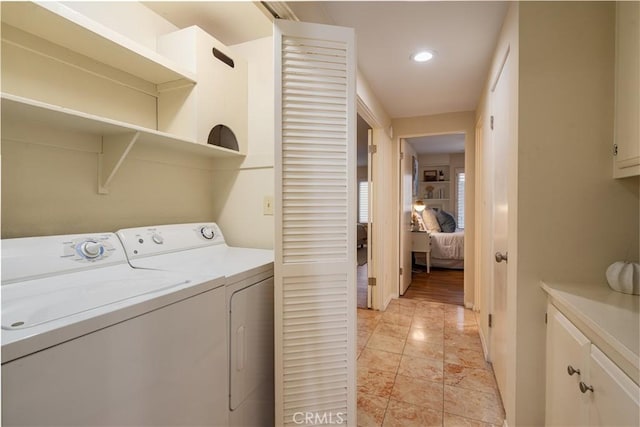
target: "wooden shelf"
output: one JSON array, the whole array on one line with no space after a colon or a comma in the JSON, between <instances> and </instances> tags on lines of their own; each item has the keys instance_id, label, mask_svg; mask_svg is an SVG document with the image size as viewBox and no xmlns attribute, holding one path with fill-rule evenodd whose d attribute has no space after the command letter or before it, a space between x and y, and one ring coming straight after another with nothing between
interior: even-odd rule
<instances>
[{"instance_id":1,"label":"wooden shelf","mask_svg":"<svg viewBox=\"0 0 640 427\"><path fill-rule=\"evenodd\" d=\"M448 181L422 181L423 184L448 184L451 182L447 180Z\"/></svg>"},{"instance_id":2,"label":"wooden shelf","mask_svg":"<svg viewBox=\"0 0 640 427\"><path fill-rule=\"evenodd\" d=\"M183 139L170 134L139 126L81 112L58 106L9 94L1 93L1 114L2 124L12 121L30 123L43 123L55 128L75 131L98 135L103 137L103 151L98 180L98 191L103 194L108 192L108 185L135 143L160 144L180 150L214 158L240 158L245 157L236 151L225 148Z\"/></svg>"},{"instance_id":3,"label":"wooden shelf","mask_svg":"<svg viewBox=\"0 0 640 427\"><path fill-rule=\"evenodd\" d=\"M195 74L152 50L120 34L58 2L1 2L1 18L3 22L56 44L155 84L184 82L192 84L196 82Z\"/></svg>"},{"instance_id":4,"label":"wooden shelf","mask_svg":"<svg viewBox=\"0 0 640 427\"><path fill-rule=\"evenodd\" d=\"M442 198L444 199L436 198L422 198L423 201L427 201L431 202L436 201L448 201L451 199L447 198Z\"/></svg>"}]
</instances>

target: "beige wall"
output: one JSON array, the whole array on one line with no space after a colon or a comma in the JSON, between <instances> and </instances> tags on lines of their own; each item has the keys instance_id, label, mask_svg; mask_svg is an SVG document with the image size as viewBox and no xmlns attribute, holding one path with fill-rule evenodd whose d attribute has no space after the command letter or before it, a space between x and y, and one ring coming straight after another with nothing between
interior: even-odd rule
<instances>
[{"instance_id":1,"label":"beige wall","mask_svg":"<svg viewBox=\"0 0 640 427\"><path fill-rule=\"evenodd\" d=\"M638 179L612 180L611 153L613 130L614 62L614 3L525 2L520 5L519 151L518 204L518 315L516 424L537 424L543 421L543 385L543 366L545 296L539 287L539 280L605 283L605 270L612 261L625 259L638 260L639 241L629 236L638 236Z\"/></svg>"},{"instance_id":2,"label":"beige wall","mask_svg":"<svg viewBox=\"0 0 640 427\"><path fill-rule=\"evenodd\" d=\"M474 300L474 283L475 269L474 256L475 234L475 183L474 179L475 171L475 112L459 112L419 117L392 119L392 126L396 143L401 138L461 132L465 132L465 169L468 179L466 183L467 196L465 217L465 262L464 281L465 305L473 308Z\"/></svg>"},{"instance_id":3,"label":"beige wall","mask_svg":"<svg viewBox=\"0 0 640 427\"><path fill-rule=\"evenodd\" d=\"M274 240L274 217L263 213L264 197L274 197L274 101L273 46L273 37L264 38L232 46L233 50L247 59L248 63L249 94L248 105L249 120L248 139L248 155L241 164L231 164L225 161L219 162L213 175L212 192L216 193L213 201L214 216L224 232L230 245L265 248L273 248Z\"/></svg>"},{"instance_id":4,"label":"beige wall","mask_svg":"<svg viewBox=\"0 0 640 427\"><path fill-rule=\"evenodd\" d=\"M622 259L637 260L639 255L639 179L635 178L616 180L612 179L611 152L613 125L614 2L523 2L511 7L505 23L478 113L482 126L482 141L490 153L491 134L488 121L490 113L489 85L497 75L507 46L514 64L511 97L518 104L510 121L517 131L511 146L516 156L509 161L509 180L517 184L509 192L510 235L509 240L509 288L509 332L507 371L507 390L502 390L509 425L544 425L545 323L546 298L539 286L540 280L606 284L604 271L611 262ZM488 226L488 211L479 212L479 222ZM481 189L479 195L491 199L491 189ZM484 168L491 170L491 159L483 158ZM491 174L482 174L486 185L490 186ZM488 331L483 315L481 326L484 336ZM489 295L488 285L483 291L483 298Z\"/></svg>"}]
</instances>

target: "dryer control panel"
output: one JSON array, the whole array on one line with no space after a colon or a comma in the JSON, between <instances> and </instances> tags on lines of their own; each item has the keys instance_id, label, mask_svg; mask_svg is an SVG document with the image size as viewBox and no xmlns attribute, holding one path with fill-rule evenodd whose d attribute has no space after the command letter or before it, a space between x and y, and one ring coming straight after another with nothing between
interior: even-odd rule
<instances>
[{"instance_id":1,"label":"dryer control panel","mask_svg":"<svg viewBox=\"0 0 640 427\"><path fill-rule=\"evenodd\" d=\"M142 227L118 230L117 234L123 245L129 259L133 259L142 257L193 249L225 243L221 230L215 223L191 223L185 224L162 225Z\"/></svg>"}]
</instances>

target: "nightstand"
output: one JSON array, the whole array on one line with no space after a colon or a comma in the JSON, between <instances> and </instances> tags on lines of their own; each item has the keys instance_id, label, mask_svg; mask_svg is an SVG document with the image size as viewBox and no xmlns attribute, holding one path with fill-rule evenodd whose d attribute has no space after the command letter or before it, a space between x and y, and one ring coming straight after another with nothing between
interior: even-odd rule
<instances>
[{"instance_id":1,"label":"nightstand","mask_svg":"<svg viewBox=\"0 0 640 427\"><path fill-rule=\"evenodd\" d=\"M412 247L412 252L421 252L425 253L427 268L427 273L430 273L430 257L431 237L428 232L411 231Z\"/></svg>"}]
</instances>

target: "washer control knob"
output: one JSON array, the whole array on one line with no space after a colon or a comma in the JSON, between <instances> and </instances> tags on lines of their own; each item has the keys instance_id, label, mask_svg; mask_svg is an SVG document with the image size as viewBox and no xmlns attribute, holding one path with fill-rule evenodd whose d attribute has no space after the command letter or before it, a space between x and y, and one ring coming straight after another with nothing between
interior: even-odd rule
<instances>
[{"instance_id":1,"label":"washer control knob","mask_svg":"<svg viewBox=\"0 0 640 427\"><path fill-rule=\"evenodd\" d=\"M99 257L103 253L104 247L102 243L90 240L81 243L79 247L80 253L85 257L89 259L95 259Z\"/></svg>"},{"instance_id":2,"label":"washer control knob","mask_svg":"<svg viewBox=\"0 0 640 427\"><path fill-rule=\"evenodd\" d=\"M152 239L154 243L159 244L163 244L164 240L164 238L159 234L155 233L152 235Z\"/></svg>"},{"instance_id":3,"label":"washer control knob","mask_svg":"<svg viewBox=\"0 0 640 427\"><path fill-rule=\"evenodd\" d=\"M204 238L210 240L214 238L215 234L214 229L210 226L202 226L200 230L201 233Z\"/></svg>"}]
</instances>

